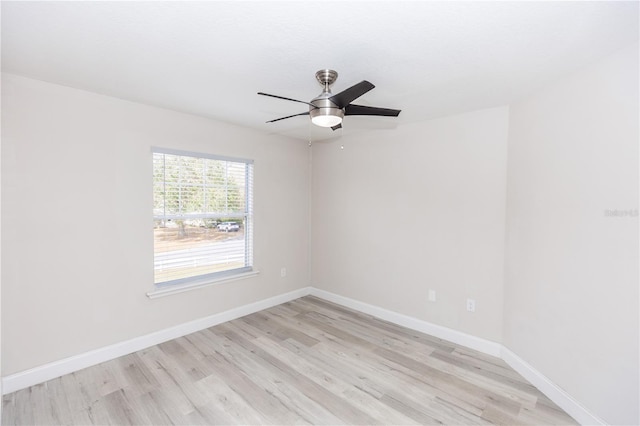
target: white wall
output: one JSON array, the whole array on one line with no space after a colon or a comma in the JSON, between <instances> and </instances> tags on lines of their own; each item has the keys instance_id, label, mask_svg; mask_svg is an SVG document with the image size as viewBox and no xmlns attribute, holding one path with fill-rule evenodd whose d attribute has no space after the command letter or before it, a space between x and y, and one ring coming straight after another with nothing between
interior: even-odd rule
<instances>
[{"instance_id":1,"label":"white wall","mask_svg":"<svg viewBox=\"0 0 640 426\"><path fill-rule=\"evenodd\" d=\"M307 144L200 118L11 75L2 75L2 328L2 372L3 376L290 291L308 285L308 198L309 172ZM255 267L262 272L256 277L153 300L144 295L153 285L151 166L151 145L255 159ZM288 276L280 278L280 266L287 266Z\"/></svg>"},{"instance_id":2,"label":"white wall","mask_svg":"<svg viewBox=\"0 0 640 426\"><path fill-rule=\"evenodd\" d=\"M312 285L321 289L497 342L501 341L502 321L503 267L508 109L503 107L453 116L441 119L346 137L337 142L315 143L313 149L312 232ZM476 299L476 313L466 312L467 297ZM428 302L428 289L436 289L437 303Z\"/></svg>"},{"instance_id":3,"label":"white wall","mask_svg":"<svg viewBox=\"0 0 640 426\"><path fill-rule=\"evenodd\" d=\"M638 46L636 45L511 106L508 155L507 265L505 278L504 323L504 344L566 391L593 413L611 424L639 424L638 361L639 312L638 299L638 217L605 217L605 210L638 210L638 102Z\"/></svg>"}]
</instances>

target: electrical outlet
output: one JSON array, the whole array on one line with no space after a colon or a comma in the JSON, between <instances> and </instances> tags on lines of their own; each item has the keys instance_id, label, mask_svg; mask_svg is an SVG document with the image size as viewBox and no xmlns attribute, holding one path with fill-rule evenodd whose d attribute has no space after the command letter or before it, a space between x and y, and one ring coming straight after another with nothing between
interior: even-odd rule
<instances>
[{"instance_id":1,"label":"electrical outlet","mask_svg":"<svg viewBox=\"0 0 640 426\"><path fill-rule=\"evenodd\" d=\"M285 267L282 267L280 272L281 276L281 277L285 277L287 275L287 271Z\"/></svg>"},{"instance_id":2,"label":"electrical outlet","mask_svg":"<svg viewBox=\"0 0 640 426\"><path fill-rule=\"evenodd\" d=\"M435 302L436 300L436 291L434 290L429 289L428 294L428 300L431 302Z\"/></svg>"},{"instance_id":3,"label":"electrical outlet","mask_svg":"<svg viewBox=\"0 0 640 426\"><path fill-rule=\"evenodd\" d=\"M471 312L475 312L475 300L473 299L468 298L467 301L466 308L467 306L467 311Z\"/></svg>"}]
</instances>

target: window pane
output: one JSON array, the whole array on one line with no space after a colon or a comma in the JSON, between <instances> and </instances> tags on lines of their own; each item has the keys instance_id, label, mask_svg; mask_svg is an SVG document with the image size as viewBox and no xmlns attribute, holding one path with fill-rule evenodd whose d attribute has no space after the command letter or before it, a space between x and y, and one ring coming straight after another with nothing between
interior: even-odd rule
<instances>
[{"instance_id":1,"label":"window pane","mask_svg":"<svg viewBox=\"0 0 640 426\"><path fill-rule=\"evenodd\" d=\"M252 248L251 163L217 160L189 155L182 156L156 152L153 156L154 236L154 258L155 284L169 285L181 280L238 269L244 271L252 266Z\"/></svg>"}]
</instances>

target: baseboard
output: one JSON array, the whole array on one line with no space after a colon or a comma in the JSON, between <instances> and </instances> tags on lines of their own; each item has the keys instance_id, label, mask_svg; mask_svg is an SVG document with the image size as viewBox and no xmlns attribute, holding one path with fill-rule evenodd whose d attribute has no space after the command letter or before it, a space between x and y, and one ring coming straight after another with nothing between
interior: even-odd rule
<instances>
[{"instance_id":1,"label":"baseboard","mask_svg":"<svg viewBox=\"0 0 640 426\"><path fill-rule=\"evenodd\" d=\"M498 343L481 338L455 330L412 317L394 312L386 309L365 303L346 297L312 287L310 294L318 297L370 315L398 325L402 326L467 347L492 356L500 357L502 345Z\"/></svg>"},{"instance_id":2,"label":"baseboard","mask_svg":"<svg viewBox=\"0 0 640 426\"><path fill-rule=\"evenodd\" d=\"M250 314L305 296L310 293L310 288L306 287L297 290L252 303L190 322L108 346L73 356L7 376L2 378L1 388L4 395L31 386L104 362L183 336Z\"/></svg>"},{"instance_id":3,"label":"baseboard","mask_svg":"<svg viewBox=\"0 0 640 426\"><path fill-rule=\"evenodd\" d=\"M506 347L502 345L500 357L511 367L521 375L557 405L582 425L606 425L607 423L590 412L569 394L558 386L536 369Z\"/></svg>"}]
</instances>

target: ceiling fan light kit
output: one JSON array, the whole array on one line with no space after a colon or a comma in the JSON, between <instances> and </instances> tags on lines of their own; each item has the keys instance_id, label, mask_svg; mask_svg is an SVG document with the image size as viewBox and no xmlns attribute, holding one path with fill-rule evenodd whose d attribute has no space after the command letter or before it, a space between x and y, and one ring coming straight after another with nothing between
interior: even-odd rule
<instances>
[{"instance_id":1,"label":"ceiling fan light kit","mask_svg":"<svg viewBox=\"0 0 640 426\"><path fill-rule=\"evenodd\" d=\"M336 130L342 127L342 121L345 115L357 115L390 116L397 117L401 111L392 109L372 107L351 104L352 101L358 98L375 87L373 84L365 80L335 95L331 93L330 86L336 81L338 74L335 70L324 69L316 72L316 79L323 87L322 93L315 98L308 102L260 92L257 94L265 96L302 103L309 105L309 111L280 118L268 121L269 123L297 116L305 115L309 115L313 124L322 127L327 127Z\"/></svg>"},{"instance_id":2,"label":"ceiling fan light kit","mask_svg":"<svg viewBox=\"0 0 640 426\"><path fill-rule=\"evenodd\" d=\"M342 110L335 108L325 108L321 109L317 109L313 111L310 111L310 114L312 123L320 127L333 127L337 125L342 123L342 121L344 114Z\"/></svg>"}]
</instances>

